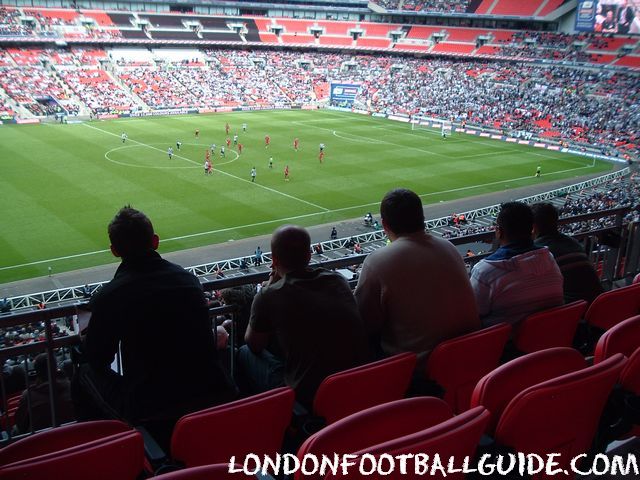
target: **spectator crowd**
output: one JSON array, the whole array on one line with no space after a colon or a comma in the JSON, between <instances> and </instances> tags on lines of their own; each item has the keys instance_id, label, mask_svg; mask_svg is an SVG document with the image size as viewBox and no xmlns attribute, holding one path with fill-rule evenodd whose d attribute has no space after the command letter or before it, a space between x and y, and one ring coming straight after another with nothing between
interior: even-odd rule
<instances>
[{"instance_id":1,"label":"spectator crowd","mask_svg":"<svg viewBox=\"0 0 640 480\"><path fill-rule=\"evenodd\" d=\"M135 95L150 108L206 108L242 106L282 106L326 101L330 82L360 84L356 105L378 113L416 115L444 118L524 136L541 136L599 148L606 153L620 156L637 155L640 127L640 92L637 88L637 77L629 73L477 60L423 59L373 55L354 55L318 52L207 50L208 65L164 61L161 65L127 63L114 67L114 76L95 67L87 68L82 52L39 51L39 60L54 62L57 75L50 70L38 65L0 67L4 90L18 103L31 103L34 96L67 97L58 77L76 94L80 102L97 112L128 109L138 104Z\"/></svg>"}]
</instances>

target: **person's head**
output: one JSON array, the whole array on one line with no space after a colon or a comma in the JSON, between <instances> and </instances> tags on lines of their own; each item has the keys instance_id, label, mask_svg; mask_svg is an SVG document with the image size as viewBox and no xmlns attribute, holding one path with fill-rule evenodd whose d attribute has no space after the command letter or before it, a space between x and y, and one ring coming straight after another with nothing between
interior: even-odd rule
<instances>
[{"instance_id":1,"label":"person's head","mask_svg":"<svg viewBox=\"0 0 640 480\"><path fill-rule=\"evenodd\" d=\"M37 355L34 361L34 368L36 373L36 377L39 382L48 382L48 357L46 353L42 353Z\"/></svg>"},{"instance_id":2,"label":"person's head","mask_svg":"<svg viewBox=\"0 0 640 480\"><path fill-rule=\"evenodd\" d=\"M557 233L558 219L559 218L557 209L550 203L538 203L531 206L534 224L533 228L534 236L535 237Z\"/></svg>"},{"instance_id":3,"label":"person's head","mask_svg":"<svg viewBox=\"0 0 640 480\"><path fill-rule=\"evenodd\" d=\"M501 244L504 245L511 243L531 240L533 225L533 214L531 209L527 204L520 202L508 202L503 204L497 218L497 224L496 235Z\"/></svg>"},{"instance_id":4,"label":"person's head","mask_svg":"<svg viewBox=\"0 0 640 480\"><path fill-rule=\"evenodd\" d=\"M271 243L271 250L273 266L282 274L287 272L306 268L310 260L311 255L310 238L309 234L306 229L293 225L284 225L275 230L272 236Z\"/></svg>"},{"instance_id":5,"label":"person's head","mask_svg":"<svg viewBox=\"0 0 640 480\"><path fill-rule=\"evenodd\" d=\"M133 208L129 205L127 205L119 210L108 226L108 233L111 244L111 250L115 257L129 258L137 256L158 248L159 240L158 236L154 232L153 225L147 216L143 213Z\"/></svg>"},{"instance_id":6,"label":"person's head","mask_svg":"<svg viewBox=\"0 0 640 480\"><path fill-rule=\"evenodd\" d=\"M380 210L383 227L389 236L398 236L413 233L420 231L424 231L424 214L421 200L417 194L407 189L394 189L386 194L383 198L381 203Z\"/></svg>"}]
</instances>

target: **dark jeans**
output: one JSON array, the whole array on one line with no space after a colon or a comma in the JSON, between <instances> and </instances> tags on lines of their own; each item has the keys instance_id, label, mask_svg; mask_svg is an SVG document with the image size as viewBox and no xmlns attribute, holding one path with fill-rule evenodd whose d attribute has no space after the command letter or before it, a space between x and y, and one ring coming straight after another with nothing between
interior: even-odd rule
<instances>
[{"instance_id":1,"label":"dark jeans","mask_svg":"<svg viewBox=\"0 0 640 480\"><path fill-rule=\"evenodd\" d=\"M259 355L254 354L247 345L243 345L238 351L237 356L238 369L237 376L237 382L243 395L251 395L267 391L285 385L284 380L284 363L278 358L264 349Z\"/></svg>"}]
</instances>

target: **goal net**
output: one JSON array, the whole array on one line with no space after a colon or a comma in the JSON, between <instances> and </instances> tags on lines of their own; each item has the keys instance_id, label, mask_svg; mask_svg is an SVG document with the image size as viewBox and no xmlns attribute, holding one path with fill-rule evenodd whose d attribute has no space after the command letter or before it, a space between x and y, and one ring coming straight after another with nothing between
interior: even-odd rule
<instances>
[{"instance_id":1,"label":"goal net","mask_svg":"<svg viewBox=\"0 0 640 480\"><path fill-rule=\"evenodd\" d=\"M413 116L410 121L412 130L428 130L432 131L435 130L439 133L450 135L453 129L452 123L451 121L438 118L434 117L420 116Z\"/></svg>"}]
</instances>

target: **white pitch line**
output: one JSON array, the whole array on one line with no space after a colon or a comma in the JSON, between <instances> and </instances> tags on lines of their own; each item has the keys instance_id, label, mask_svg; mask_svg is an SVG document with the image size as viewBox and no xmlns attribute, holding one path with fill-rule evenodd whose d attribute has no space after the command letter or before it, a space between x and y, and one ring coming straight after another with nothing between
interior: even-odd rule
<instances>
[{"instance_id":1,"label":"white pitch line","mask_svg":"<svg viewBox=\"0 0 640 480\"><path fill-rule=\"evenodd\" d=\"M164 239L161 240L162 243L186 239L248 228L276 223L282 223L323 214L329 214L379 205L379 201L365 204L335 209L324 212L318 212L249 224L202 232ZM485 187L502 183L507 183L533 178L530 176L512 179L500 180L498 181L428 193L419 195L421 197L425 197ZM96 251L32 262L23 264L0 267L0 271L14 269L22 267L54 262L74 258L99 254L107 252L110 250L100 250ZM594 167L589 165L570 169L542 174L542 176L551 176L557 174Z\"/></svg>"},{"instance_id":2,"label":"white pitch line","mask_svg":"<svg viewBox=\"0 0 640 480\"><path fill-rule=\"evenodd\" d=\"M450 156L428 150L420 149L420 148L403 145L387 141L364 136L355 134L347 134L353 137L358 137L365 140L375 144L385 144L403 148L404 149L419 151L423 153L426 153L439 156L445 158L451 158ZM322 130L330 131L336 137L344 139L348 141L355 141L357 142L361 140L346 137L342 137L338 134L336 130L323 127L314 127L314 128ZM298 122L291 122L294 123L300 123Z\"/></svg>"},{"instance_id":3,"label":"white pitch line","mask_svg":"<svg viewBox=\"0 0 640 480\"><path fill-rule=\"evenodd\" d=\"M304 203L313 207L328 213L329 209L316 204L285 193L258 183L253 182L221 170L216 170L217 172L235 179L261 188L276 194L278 194L299 202ZM131 139L126 140L164 153L167 153L165 151L159 148ZM88 127L119 138L121 136L85 123L84 126ZM179 158L194 164L200 166L201 164L190 159L174 153L174 157Z\"/></svg>"}]
</instances>

